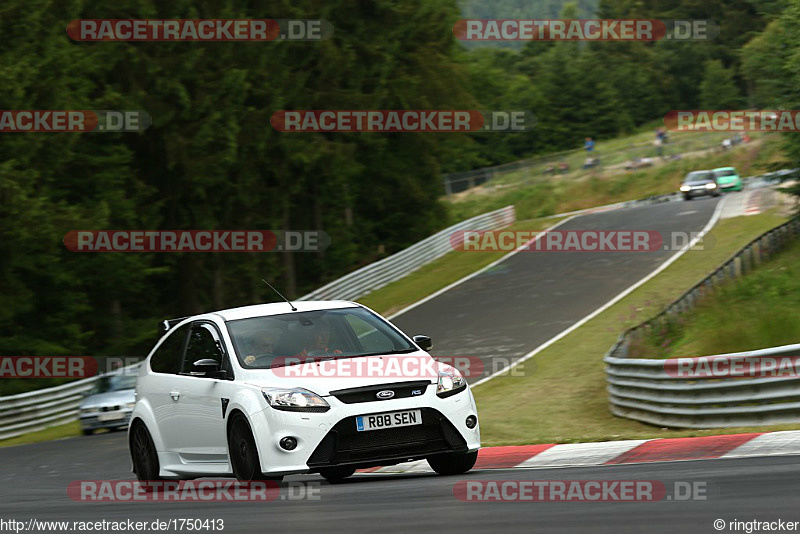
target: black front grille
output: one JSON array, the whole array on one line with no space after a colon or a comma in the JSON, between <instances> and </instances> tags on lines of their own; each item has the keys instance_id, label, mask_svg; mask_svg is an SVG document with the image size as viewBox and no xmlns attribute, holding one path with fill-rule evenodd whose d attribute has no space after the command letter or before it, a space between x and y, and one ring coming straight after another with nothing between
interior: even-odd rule
<instances>
[{"instance_id":1,"label":"black front grille","mask_svg":"<svg viewBox=\"0 0 800 534\"><path fill-rule=\"evenodd\" d=\"M408 382L394 383L353 388L331 391L332 395L342 402L347 404L404 398L423 395L430 384L429 380ZM393 396L386 398L382 398L378 397L378 393L382 391L393 391Z\"/></svg>"},{"instance_id":2,"label":"black front grille","mask_svg":"<svg viewBox=\"0 0 800 534\"><path fill-rule=\"evenodd\" d=\"M466 442L452 424L438 411L430 408L421 408L422 424L417 425L358 432L356 428L356 416L348 417L337 423L325 437L308 460L308 467L317 468L331 465L356 464L359 468L423 457L433 454L447 452L466 452Z\"/></svg>"}]
</instances>

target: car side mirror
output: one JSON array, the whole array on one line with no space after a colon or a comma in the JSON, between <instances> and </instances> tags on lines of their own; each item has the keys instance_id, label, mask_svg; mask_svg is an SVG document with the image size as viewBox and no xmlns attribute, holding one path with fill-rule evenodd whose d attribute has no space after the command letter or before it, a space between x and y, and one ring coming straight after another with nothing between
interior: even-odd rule
<instances>
[{"instance_id":1,"label":"car side mirror","mask_svg":"<svg viewBox=\"0 0 800 534\"><path fill-rule=\"evenodd\" d=\"M432 347L432 340L429 336L421 335L415 335L412 339L419 347L428 352Z\"/></svg>"},{"instance_id":2,"label":"car side mirror","mask_svg":"<svg viewBox=\"0 0 800 534\"><path fill-rule=\"evenodd\" d=\"M194 375L215 378L224 378L226 373L220 369L220 363L213 359L208 358L206 359L202 359L195 361L192 365L192 374Z\"/></svg>"}]
</instances>

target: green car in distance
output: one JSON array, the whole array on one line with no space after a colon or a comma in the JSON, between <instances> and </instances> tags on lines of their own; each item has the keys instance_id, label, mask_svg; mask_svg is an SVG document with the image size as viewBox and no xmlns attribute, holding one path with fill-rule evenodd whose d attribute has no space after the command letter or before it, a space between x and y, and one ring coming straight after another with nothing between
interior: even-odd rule
<instances>
[{"instance_id":1,"label":"green car in distance","mask_svg":"<svg viewBox=\"0 0 800 534\"><path fill-rule=\"evenodd\" d=\"M743 183L737 171L734 167L723 167L719 168L713 169L714 176L719 188L723 191L742 191L743 187Z\"/></svg>"}]
</instances>

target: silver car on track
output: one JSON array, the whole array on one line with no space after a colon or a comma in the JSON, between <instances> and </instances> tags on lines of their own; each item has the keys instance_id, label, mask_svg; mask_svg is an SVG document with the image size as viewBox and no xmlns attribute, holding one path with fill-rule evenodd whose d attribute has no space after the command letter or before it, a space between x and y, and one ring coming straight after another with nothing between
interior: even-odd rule
<instances>
[{"instance_id":1,"label":"silver car on track","mask_svg":"<svg viewBox=\"0 0 800 534\"><path fill-rule=\"evenodd\" d=\"M83 434L90 435L99 429L120 430L127 429L135 402L136 374L121 372L102 376L97 382L97 387L81 402L79 410L79 418Z\"/></svg>"}]
</instances>

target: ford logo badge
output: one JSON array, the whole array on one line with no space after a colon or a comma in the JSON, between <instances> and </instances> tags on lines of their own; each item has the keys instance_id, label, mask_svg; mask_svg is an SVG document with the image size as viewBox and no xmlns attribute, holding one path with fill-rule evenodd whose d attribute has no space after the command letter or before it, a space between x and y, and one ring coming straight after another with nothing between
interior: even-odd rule
<instances>
[{"instance_id":1,"label":"ford logo badge","mask_svg":"<svg viewBox=\"0 0 800 534\"><path fill-rule=\"evenodd\" d=\"M376 398L384 400L393 398L395 394L394 391L390 390L383 390L378 392L377 391Z\"/></svg>"}]
</instances>

